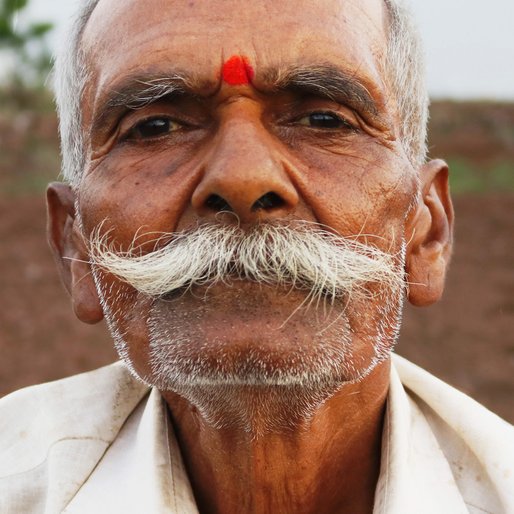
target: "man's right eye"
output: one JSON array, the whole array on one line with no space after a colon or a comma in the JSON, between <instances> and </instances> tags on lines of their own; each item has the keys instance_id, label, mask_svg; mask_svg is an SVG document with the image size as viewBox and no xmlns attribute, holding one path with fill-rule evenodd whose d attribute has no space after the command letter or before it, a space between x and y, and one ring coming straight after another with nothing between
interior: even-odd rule
<instances>
[{"instance_id":1,"label":"man's right eye","mask_svg":"<svg viewBox=\"0 0 514 514\"><path fill-rule=\"evenodd\" d=\"M127 135L127 139L153 139L161 137L178 130L182 128L181 124L166 117L154 117L139 122L131 129Z\"/></svg>"}]
</instances>

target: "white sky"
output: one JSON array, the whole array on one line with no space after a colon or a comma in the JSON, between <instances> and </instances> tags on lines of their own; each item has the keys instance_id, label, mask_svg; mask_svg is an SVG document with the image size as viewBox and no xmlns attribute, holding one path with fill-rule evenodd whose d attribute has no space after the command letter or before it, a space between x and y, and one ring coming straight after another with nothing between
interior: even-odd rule
<instances>
[{"instance_id":1,"label":"white sky","mask_svg":"<svg viewBox=\"0 0 514 514\"><path fill-rule=\"evenodd\" d=\"M514 99L514 0L420 0L410 0L425 43L429 88L432 96L439 97ZM30 9L33 19L54 21L57 26L57 34L73 10L76 0L33 0Z\"/></svg>"}]
</instances>

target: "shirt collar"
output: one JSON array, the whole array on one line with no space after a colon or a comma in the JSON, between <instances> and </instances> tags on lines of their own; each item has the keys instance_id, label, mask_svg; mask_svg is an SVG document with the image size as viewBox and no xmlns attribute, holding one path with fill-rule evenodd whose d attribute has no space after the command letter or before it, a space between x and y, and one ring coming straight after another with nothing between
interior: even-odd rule
<instances>
[{"instance_id":1,"label":"shirt collar","mask_svg":"<svg viewBox=\"0 0 514 514\"><path fill-rule=\"evenodd\" d=\"M405 391L394 365L392 365L389 391L382 440L381 468L375 495L374 514L430 514L435 512L469 513L453 477L450 467L425 417L415 402Z\"/></svg>"},{"instance_id":2,"label":"shirt collar","mask_svg":"<svg viewBox=\"0 0 514 514\"><path fill-rule=\"evenodd\" d=\"M128 418L114 442L107 450L98 465L65 510L64 514L79 514L93 512L120 512L129 513L154 512L176 514L199 514L164 400L155 388L139 404ZM411 397L407 394L393 365L382 442L381 468L375 496L374 514L425 514L437 512L468 513L453 477L449 465L423 414Z\"/></svg>"}]
</instances>

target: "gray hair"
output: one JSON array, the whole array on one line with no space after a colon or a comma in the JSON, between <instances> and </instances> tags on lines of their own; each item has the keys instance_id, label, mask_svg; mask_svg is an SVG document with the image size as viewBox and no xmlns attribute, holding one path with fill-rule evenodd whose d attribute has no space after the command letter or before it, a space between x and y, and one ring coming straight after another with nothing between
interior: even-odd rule
<instances>
[{"instance_id":1,"label":"gray hair","mask_svg":"<svg viewBox=\"0 0 514 514\"><path fill-rule=\"evenodd\" d=\"M82 116L81 103L88 76L86 61L81 43L83 33L89 19L99 0L82 0L68 33L66 40L62 42L61 48L56 57L54 68L54 87L57 110L59 118L59 127L61 143L61 174L66 181L74 186L78 185L84 169L86 160L86 152L82 130Z\"/></svg>"},{"instance_id":2,"label":"gray hair","mask_svg":"<svg viewBox=\"0 0 514 514\"><path fill-rule=\"evenodd\" d=\"M411 163L416 167L424 163L428 155L427 140L427 131L429 100L426 83L424 54L421 39L411 13L402 0L384 0L389 15L389 34L388 38L385 70L391 90L397 103L397 111L400 118L400 139L405 152Z\"/></svg>"},{"instance_id":3,"label":"gray hair","mask_svg":"<svg viewBox=\"0 0 514 514\"><path fill-rule=\"evenodd\" d=\"M416 167L425 161L427 154L427 146L426 142L429 101L425 83L424 62L421 42L409 9L404 5L403 0L384 0L389 18L389 31L385 67L386 77L397 105L397 110L400 120L399 136L404 150L410 162ZM99 0L82 0L67 37L56 58L54 70L54 85L57 109L59 113L62 162L62 175L65 180L75 186L79 183L86 161L86 151L82 128L81 102L88 75L86 60L81 44L82 36L86 25Z\"/></svg>"}]
</instances>

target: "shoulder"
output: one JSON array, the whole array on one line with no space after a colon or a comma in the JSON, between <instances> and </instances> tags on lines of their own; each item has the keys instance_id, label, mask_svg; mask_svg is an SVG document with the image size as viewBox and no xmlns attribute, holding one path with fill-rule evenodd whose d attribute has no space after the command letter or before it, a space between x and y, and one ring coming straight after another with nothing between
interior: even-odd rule
<instances>
[{"instance_id":1,"label":"shoulder","mask_svg":"<svg viewBox=\"0 0 514 514\"><path fill-rule=\"evenodd\" d=\"M407 394L421 411L447 460L460 490L467 497L472 498L475 505L480 505L482 499L494 493L498 505L514 507L514 427L468 396L405 359L396 355L393 359L394 367Z\"/></svg>"},{"instance_id":2,"label":"shoulder","mask_svg":"<svg viewBox=\"0 0 514 514\"><path fill-rule=\"evenodd\" d=\"M61 380L19 390L0 400L0 508L0 512L18 512L13 507L19 500L19 512L31 512L25 505L45 499L47 505L51 497L48 484L61 489L59 497L66 497L66 488L70 488L69 495L73 494L72 490L92 469L105 450L117 435L123 423L148 391L148 387L137 381L120 362L100 369Z\"/></svg>"},{"instance_id":3,"label":"shoulder","mask_svg":"<svg viewBox=\"0 0 514 514\"><path fill-rule=\"evenodd\" d=\"M393 364L405 389L419 402L424 403L442 418L447 420L466 431L473 431L485 432L490 434L497 430L509 437L514 437L514 427L467 395L434 376L430 373L402 357L393 355ZM481 420L481 424L476 423L477 418Z\"/></svg>"}]
</instances>

